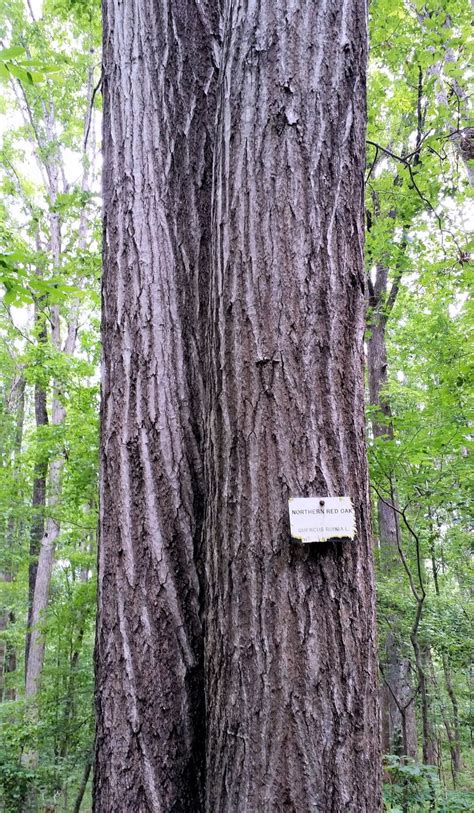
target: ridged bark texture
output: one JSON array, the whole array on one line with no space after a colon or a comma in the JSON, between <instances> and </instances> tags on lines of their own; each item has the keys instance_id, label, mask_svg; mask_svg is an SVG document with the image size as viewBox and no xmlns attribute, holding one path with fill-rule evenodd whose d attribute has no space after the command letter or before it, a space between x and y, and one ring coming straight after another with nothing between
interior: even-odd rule
<instances>
[{"instance_id":1,"label":"ridged bark texture","mask_svg":"<svg viewBox=\"0 0 474 813\"><path fill-rule=\"evenodd\" d=\"M374 813L380 809L374 594L364 428L363 342L364 321L363 182L365 123L366 10L364 0L261 0L257 3L227 0L224 11L224 35L214 180L210 333L208 359L210 385L207 454L207 625L206 654L208 722L206 804L208 812L299 811ZM289 540L288 497L351 495L358 527L356 540L302 547Z\"/></svg>"},{"instance_id":2,"label":"ridged bark texture","mask_svg":"<svg viewBox=\"0 0 474 813\"><path fill-rule=\"evenodd\" d=\"M374 604L363 412L363 367L364 288L362 215L365 107L366 15L364 0L223 2L218 44L214 38L219 3L175 0L164 4L145 0L104 0L104 265L101 526L96 657L98 718L94 792L94 811L186 811L216 813L256 813L260 811L376 811L380 810ZM350 494L357 514L357 540L302 548L289 541L288 496Z\"/></svg>"},{"instance_id":3,"label":"ridged bark texture","mask_svg":"<svg viewBox=\"0 0 474 813\"><path fill-rule=\"evenodd\" d=\"M97 644L97 737L94 792L95 811L199 811L203 801L204 731L203 642L199 552L203 509L201 337L200 292L207 289L211 194L210 122L214 122L213 20L218 10L210 3L104 0L104 192L103 365L101 508Z\"/></svg>"}]
</instances>

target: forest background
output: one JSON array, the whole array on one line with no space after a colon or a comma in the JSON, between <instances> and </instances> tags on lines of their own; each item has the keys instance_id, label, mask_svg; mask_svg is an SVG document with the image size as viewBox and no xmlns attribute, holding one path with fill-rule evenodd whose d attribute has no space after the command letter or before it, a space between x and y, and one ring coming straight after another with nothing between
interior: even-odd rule
<instances>
[{"instance_id":1,"label":"forest background","mask_svg":"<svg viewBox=\"0 0 474 813\"><path fill-rule=\"evenodd\" d=\"M367 416L378 591L378 625L385 761L385 805L387 811L461 811L474 809L472 582L472 351L469 343L473 310L468 298L470 266L474 135L470 112L472 6L468 0L370 0L370 66L366 180L367 256ZM93 670L97 528L101 246L100 155L101 98L100 7L94 0L0 0L0 607L0 810L21 811L32 797L37 811L90 811L90 780L94 731Z\"/></svg>"}]
</instances>

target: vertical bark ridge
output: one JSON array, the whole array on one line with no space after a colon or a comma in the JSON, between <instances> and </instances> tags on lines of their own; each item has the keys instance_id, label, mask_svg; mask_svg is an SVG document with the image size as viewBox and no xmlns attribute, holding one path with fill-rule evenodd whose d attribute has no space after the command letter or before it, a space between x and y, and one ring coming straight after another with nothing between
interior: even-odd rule
<instances>
[{"instance_id":1,"label":"vertical bark ridge","mask_svg":"<svg viewBox=\"0 0 474 813\"><path fill-rule=\"evenodd\" d=\"M214 35L217 10L212 3L172 0L168 3L104 0L104 208L105 214L103 304L104 366L102 412L101 532L99 562L99 610L96 651L98 721L94 795L95 811L200 811L202 804L204 745L204 709L201 575L198 562L203 507L202 440L203 406L201 309L208 273L211 154L210 125L214 117ZM115 669L121 662L125 667L119 675Z\"/></svg>"},{"instance_id":2,"label":"vertical bark ridge","mask_svg":"<svg viewBox=\"0 0 474 813\"><path fill-rule=\"evenodd\" d=\"M312 2L228 0L224 6L223 60L219 92L213 190L213 252L208 347L209 384L206 471L208 490L206 525L208 587L206 656L208 725L206 806L208 811L264 810L379 811L374 596L364 439L363 388L364 270L363 266L362 183L365 124L366 9L363 0ZM357 515L357 540L301 548L289 542L288 497L314 495L351 495Z\"/></svg>"}]
</instances>

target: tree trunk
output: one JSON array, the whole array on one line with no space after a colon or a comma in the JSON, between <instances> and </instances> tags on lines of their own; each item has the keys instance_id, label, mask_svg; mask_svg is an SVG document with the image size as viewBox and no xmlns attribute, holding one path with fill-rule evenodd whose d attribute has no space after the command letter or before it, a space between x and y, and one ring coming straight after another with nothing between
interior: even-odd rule
<instances>
[{"instance_id":1,"label":"tree trunk","mask_svg":"<svg viewBox=\"0 0 474 813\"><path fill-rule=\"evenodd\" d=\"M60 522L55 514L60 502L62 473L64 465L64 457L62 453L49 463L49 491L47 503L50 514L45 523L43 536L40 542L34 585L29 646L25 670L25 696L31 705L29 712L32 722L36 719L38 710L35 701L39 689L45 654L45 640L40 626L47 610L54 562L56 540L60 531ZM66 410L62 402L58 382L54 382L51 421L53 426L58 427L63 424L66 416ZM50 316L52 341L56 351L61 352L61 337L59 308L53 305ZM36 767L38 760L38 751L31 749L24 752L21 763L30 768ZM73 353L77 330L73 328L74 317L69 325L68 336L65 347L65 352ZM57 232L56 247L53 246L53 256L58 267L60 260L60 231ZM27 809L34 799L35 791L27 800Z\"/></svg>"},{"instance_id":2,"label":"tree trunk","mask_svg":"<svg viewBox=\"0 0 474 813\"><path fill-rule=\"evenodd\" d=\"M73 809L73 813L80 813L82 802L84 797L92 767L92 753L87 758L79 787L75 801Z\"/></svg>"},{"instance_id":3,"label":"tree trunk","mask_svg":"<svg viewBox=\"0 0 474 813\"><path fill-rule=\"evenodd\" d=\"M414 699L410 676L410 661L401 650L400 637L395 629L388 634L385 644L384 685L382 689L382 720L383 748L385 753L406 754L415 758L417 750L417 735ZM377 273L375 306L368 325L370 333L367 343L369 397L371 406L377 407L380 413L372 418L372 430L375 439L384 436L393 438L393 431L390 423L391 409L384 390L388 382L388 365L386 345L386 317L383 311L386 305L388 276L386 269L379 267ZM398 514L391 505L396 507L397 500L395 483L391 475L388 484L389 499L377 498L377 519L381 567L388 576L401 570L397 541L400 537L400 526Z\"/></svg>"},{"instance_id":4,"label":"tree trunk","mask_svg":"<svg viewBox=\"0 0 474 813\"><path fill-rule=\"evenodd\" d=\"M443 717L449 744L451 760L451 770L453 786L456 790L457 782L457 778L462 766L461 755L461 723L459 713L459 705L453 682L450 661L448 653L442 652L442 658L443 670L446 688L451 703L452 711L452 722L449 718L447 711L442 709ZM439 526L436 531L432 521L430 521L430 548L433 580L435 588L436 595L440 596L440 589L438 575L438 566L436 560L435 543L435 539L441 538L441 530Z\"/></svg>"},{"instance_id":5,"label":"tree trunk","mask_svg":"<svg viewBox=\"0 0 474 813\"><path fill-rule=\"evenodd\" d=\"M422 734L422 756L424 764L435 765L437 760L436 738L433 730L432 719L432 702L430 693L429 676L431 657L431 653L429 647L420 643L417 632L414 632L411 637L413 647L415 655L420 695Z\"/></svg>"},{"instance_id":6,"label":"tree trunk","mask_svg":"<svg viewBox=\"0 0 474 813\"><path fill-rule=\"evenodd\" d=\"M459 713L459 706L453 683L451 670L448 655L443 653L442 658L445 681L452 708L452 728L449 724L446 726L448 735L451 759L451 768L454 788L456 788L457 778L462 766L461 759L461 727Z\"/></svg>"},{"instance_id":7,"label":"tree trunk","mask_svg":"<svg viewBox=\"0 0 474 813\"><path fill-rule=\"evenodd\" d=\"M97 735L94 787L95 811L199 811L203 805L204 711L201 557L199 552L203 509L202 460L202 336L204 328L200 302L205 300L209 245L211 194L211 127L215 114L213 43L215 3L175 0L163 5L137 0L124 4L104 0L104 175L103 380L101 456L101 500L98 613L96 648Z\"/></svg>"},{"instance_id":8,"label":"tree trunk","mask_svg":"<svg viewBox=\"0 0 474 813\"><path fill-rule=\"evenodd\" d=\"M364 428L363 336L364 326L363 181L365 114L366 10L362 0L319 3L266 0L250 5L230 0L224 4L224 44L215 157L210 325L208 341L209 393L208 444L206 456L207 624L206 651L208 735L206 811L230 813L237 811L380 811L379 758L373 572ZM356 539L300 547L289 539L288 497L313 495L352 496L358 527Z\"/></svg>"},{"instance_id":9,"label":"tree trunk","mask_svg":"<svg viewBox=\"0 0 474 813\"><path fill-rule=\"evenodd\" d=\"M316 4L262 1L257 7L224 2L224 42L213 189L213 226L210 234L209 131L214 118L213 25L206 6L175 0L164 11L139 0L126 5L104 0L104 199L105 203L101 516L97 645L97 742L94 788L95 811L201 811L204 726L201 549L199 543L205 494L207 720L207 811L266 810L380 810L373 580L363 418L363 353L364 289L362 209L365 105L366 9L362 0ZM288 496L318 494L351 495L357 512L358 540L300 548L289 541ZM207 246L213 250L209 312L205 318ZM206 429L205 469L202 473L202 430Z\"/></svg>"},{"instance_id":10,"label":"tree trunk","mask_svg":"<svg viewBox=\"0 0 474 813\"><path fill-rule=\"evenodd\" d=\"M47 609L54 561L55 545L60 529L59 520L53 515L47 517L43 536L40 542L31 616L31 626L28 658L25 669L25 697L31 705L29 712L31 722L37 721L38 710L35 702L39 688L44 661L45 641L41 625ZM57 509L61 492L61 477L65 459L61 457L51 461L49 468L49 483L48 510L54 513ZM61 426L65 417L65 410L55 395L53 399L52 412L52 426ZM38 765L38 751L31 747L22 754L22 765L31 769ZM33 790L26 800L26 811L34 803L35 791Z\"/></svg>"},{"instance_id":11,"label":"tree trunk","mask_svg":"<svg viewBox=\"0 0 474 813\"><path fill-rule=\"evenodd\" d=\"M7 630L8 626L16 621L14 611L2 609L0 611L0 701L16 699L16 691L14 687L6 685L8 681L6 676L16 671L16 651L9 641L3 637L3 632ZM12 464L13 481L17 481L19 470L18 456L21 452L24 425L25 409L25 380L20 373L12 384L9 400L8 411L15 412L15 424L13 445ZM19 534L20 521L15 515L14 505L11 514L8 518L5 537L5 554L7 558L5 569L0 574L0 581L11 582L14 575L11 564L8 560L8 553L13 551L16 534Z\"/></svg>"},{"instance_id":12,"label":"tree trunk","mask_svg":"<svg viewBox=\"0 0 474 813\"><path fill-rule=\"evenodd\" d=\"M32 499L32 516L30 532L28 581L28 607L27 626L25 640L25 680L26 678L26 666L28 661L31 633L34 592L40 547L45 525L44 515L46 496L46 482L48 471L48 461L40 442L40 447L35 464ZM48 425L47 398L46 389L42 383L36 382L34 389L34 402L36 429L40 432L42 427ZM44 315L41 309L41 302L36 302L35 307L35 324L37 328L37 343L45 343L47 339L47 334Z\"/></svg>"},{"instance_id":13,"label":"tree trunk","mask_svg":"<svg viewBox=\"0 0 474 813\"><path fill-rule=\"evenodd\" d=\"M53 517L48 517L46 522L44 535L41 541L35 584L32 614L32 625L25 683L25 696L30 699L36 695L43 666L45 642L40 625L47 607L54 559L55 542L60 530L59 522ZM60 494L60 482L63 465L63 459L53 460L50 469L50 493L48 501L48 508L54 511L57 507Z\"/></svg>"}]
</instances>

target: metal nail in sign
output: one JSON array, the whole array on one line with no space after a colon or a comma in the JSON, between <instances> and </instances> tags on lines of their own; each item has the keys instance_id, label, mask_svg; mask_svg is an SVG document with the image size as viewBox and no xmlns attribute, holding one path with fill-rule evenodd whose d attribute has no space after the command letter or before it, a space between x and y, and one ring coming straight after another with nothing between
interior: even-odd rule
<instances>
[{"instance_id":1,"label":"metal nail in sign","mask_svg":"<svg viewBox=\"0 0 474 813\"><path fill-rule=\"evenodd\" d=\"M355 513L351 498L345 497L329 497L293 498L289 499L289 510L291 534L292 538L303 543L324 542L336 538L343 538L354 539L356 530Z\"/></svg>"}]
</instances>

